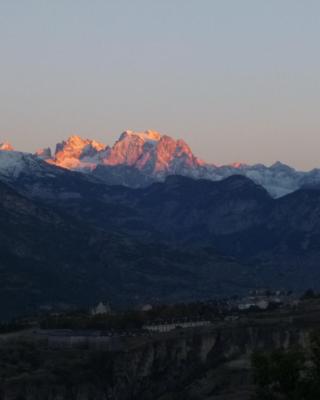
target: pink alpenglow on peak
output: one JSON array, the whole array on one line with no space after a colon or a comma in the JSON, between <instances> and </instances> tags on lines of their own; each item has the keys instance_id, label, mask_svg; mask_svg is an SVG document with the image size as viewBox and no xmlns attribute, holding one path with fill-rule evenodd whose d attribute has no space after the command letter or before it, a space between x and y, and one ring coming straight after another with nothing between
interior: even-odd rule
<instances>
[{"instance_id":1,"label":"pink alpenglow on peak","mask_svg":"<svg viewBox=\"0 0 320 400\"><path fill-rule=\"evenodd\" d=\"M148 130L144 132L137 132L129 130L127 130L121 135L120 139L120 141L122 136L134 136L138 137L144 141L158 141L161 139L161 135L159 132L151 130Z\"/></svg>"},{"instance_id":2,"label":"pink alpenglow on peak","mask_svg":"<svg viewBox=\"0 0 320 400\"><path fill-rule=\"evenodd\" d=\"M247 166L247 164L242 162L235 162L230 165L230 166L237 169L240 169Z\"/></svg>"},{"instance_id":3,"label":"pink alpenglow on peak","mask_svg":"<svg viewBox=\"0 0 320 400\"><path fill-rule=\"evenodd\" d=\"M0 146L0 151L14 151L14 150L13 146L9 143L7 142L3 142L5 143L1 143Z\"/></svg>"},{"instance_id":4,"label":"pink alpenglow on peak","mask_svg":"<svg viewBox=\"0 0 320 400\"><path fill-rule=\"evenodd\" d=\"M182 140L176 140L166 135L161 135L158 131L150 130L139 132L128 130L121 134L119 138L111 148L94 140L84 139L78 136L72 136L67 140L57 144L55 155L46 159L48 162L67 169L85 171L93 171L98 165L111 166L131 166L150 176L157 178L164 177L171 174L188 174L192 173L205 163L194 156L189 146Z\"/></svg>"},{"instance_id":5,"label":"pink alpenglow on peak","mask_svg":"<svg viewBox=\"0 0 320 400\"><path fill-rule=\"evenodd\" d=\"M283 196L296 190L302 185L320 181L320 169L316 169L309 172L297 171L290 167L278 162L269 167L262 164L248 165L244 163L236 163L218 166L212 163L206 163L195 156L187 143L180 139L177 140L153 130L149 130L142 132L127 130L121 134L118 140L111 147L91 139L85 139L75 135L57 144L55 153L51 154L50 149L40 149L33 155L25 153L15 152L12 146L8 143L0 143L0 172L3 176L17 174L31 167L32 171L40 171L40 173L47 173L45 162L67 169L93 174L97 178L111 185L118 184L135 188L144 186L156 181L163 181L168 175L180 175L197 179L220 180L233 175L243 175L265 188L275 198Z\"/></svg>"},{"instance_id":6,"label":"pink alpenglow on peak","mask_svg":"<svg viewBox=\"0 0 320 400\"><path fill-rule=\"evenodd\" d=\"M50 148L44 148L42 149L38 149L35 153L36 156L43 160L50 160L52 159L52 155L51 150Z\"/></svg>"},{"instance_id":7,"label":"pink alpenglow on peak","mask_svg":"<svg viewBox=\"0 0 320 400\"><path fill-rule=\"evenodd\" d=\"M57 143L55 154L53 158L48 160L48 162L67 169L76 170L94 170L98 164L100 164L100 159L105 153L108 147L105 145L94 140L84 139L79 136L73 135L66 140L58 144Z\"/></svg>"},{"instance_id":8,"label":"pink alpenglow on peak","mask_svg":"<svg viewBox=\"0 0 320 400\"><path fill-rule=\"evenodd\" d=\"M203 163L195 157L187 144L182 140L176 140L166 135L162 135L155 131L148 130L144 132L125 131L111 149L104 161L104 165L123 165L132 166L145 173L152 176L157 177L178 173L177 169L182 173L187 170L199 167Z\"/></svg>"}]
</instances>

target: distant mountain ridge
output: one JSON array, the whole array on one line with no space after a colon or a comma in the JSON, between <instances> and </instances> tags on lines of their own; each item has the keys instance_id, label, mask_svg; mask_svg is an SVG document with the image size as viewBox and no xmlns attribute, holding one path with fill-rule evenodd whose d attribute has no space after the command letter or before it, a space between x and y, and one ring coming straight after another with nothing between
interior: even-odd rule
<instances>
[{"instance_id":1,"label":"distant mountain ridge","mask_svg":"<svg viewBox=\"0 0 320 400\"><path fill-rule=\"evenodd\" d=\"M187 143L180 139L176 140L166 135L162 135L158 132L150 130L143 132L128 131L122 133L117 141L111 146L89 139L84 139L79 136L72 136L58 144L53 155L50 148L37 150L35 155L49 164L74 171L84 172L91 175L108 184L115 185L122 185L135 188L144 187L156 181L163 181L168 175L180 175L200 179L206 179L216 181L236 174L245 176L264 187L273 197L278 198L294 191L306 185L320 184L320 169L315 169L308 172L298 171L278 161L270 167L261 164L249 165L241 163L234 163L230 165L220 166L204 162L194 155ZM0 151L13 151L12 145L5 143L0 145Z\"/></svg>"},{"instance_id":2,"label":"distant mountain ridge","mask_svg":"<svg viewBox=\"0 0 320 400\"><path fill-rule=\"evenodd\" d=\"M1 279L0 296L3 306L0 310L0 318L6 311L6 302L10 302L9 312L35 309L40 306L65 304L74 305L105 299L121 304L166 301L184 301L245 292L253 287L291 288L295 290L304 290L310 287L319 288L320 276L320 185L311 184L278 199L272 198L266 189L246 176L235 174L218 181L199 179L178 175L163 176L159 182L146 181L143 187L133 189L124 185L114 185L121 179L130 181L135 178L138 186L141 178L150 179L137 167L124 164L106 166L114 182L105 183L104 166L100 165L93 171L85 173L62 168L35 155L4 149L0 154L0 261ZM279 164L269 169L291 173L290 168ZM82 153L82 141L78 142L77 152ZM84 147L90 153L92 148L87 142ZM95 157L105 150L97 150Z\"/></svg>"},{"instance_id":3,"label":"distant mountain ridge","mask_svg":"<svg viewBox=\"0 0 320 400\"><path fill-rule=\"evenodd\" d=\"M177 248L173 245L149 241L144 241L125 232L118 233L115 225L108 232L86 220L86 214L82 208L83 203L88 207L92 202L106 218L106 226L117 205L110 210L112 205L108 199L108 192L95 183L87 183L80 195L79 199L61 195L64 186L69 194L71 185L80 186L86 182L77 180L79 174L67 171L63 181L57 176L58 181L52 192L58 196L54 199L42 198L43 202L33 199L34 191L28 192L28 186L21 187L29 196L22 195L0 180L0 319L37 312L41 309L66 309L94 304L102 300L110 301L114 305L143 304L147 302L170 301L174 302L209 296L213 292L220 295L231 293L244 285L248 285L248 277L245 282L242 276L248 269L233 260L210 251ZM70 212L77 203L81 210L70 216ZM84 198L84 194L91 190L97 200L92 197ZM17 177L12 182L20 188L21 180ZM254 277L250 276L250 285L254 285ZM63 206L71 201L70 210ZM51 178L47 178L48 186Z\"/></svg>"}]
</instances>

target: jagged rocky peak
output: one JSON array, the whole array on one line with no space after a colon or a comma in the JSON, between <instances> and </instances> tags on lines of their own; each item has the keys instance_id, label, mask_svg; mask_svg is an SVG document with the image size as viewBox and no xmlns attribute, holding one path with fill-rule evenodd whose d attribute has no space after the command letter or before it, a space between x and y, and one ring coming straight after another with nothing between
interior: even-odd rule
<instances>
[{"instance_id":1,"label":"jagged rocky peak","mask_svg":"<svg viewBox=\"0 0 320 400\"><path fill-rule=\"evenodd\" d=\"M247 167L248 165L246 163L242 162L235 162L231 164L230 163L230 167L238 169L242 169Z\"/></svg>"},{"instance_id":2,"label":"jagged rocky peak","mask_svg":"<svg viewBox=\"0 0 320 400\"><path fill-rule=\"evenodd\" d=\"M136 165L138 160L143 158L144 154L149 153L150 149L157 143L161 136L159 133L152 131L138 132L127 130L121 134L119 139L115 143L111 149L107 156L103 161L104 165L125 165L139 167Z\"/></svg>"},{"instance_id":3,"label":"jagged rocky peak","mask_svg":"<svg viewBox=\"0 0 320 400\"><path fill-rule=\"evenodd\" d=\"M167 135L163 135L153 130L142 131L125 130L111 148L92 139L84 139L79 136L75 135L57 145L54 156L50 158L47 153L42 158L49 163L68 169L86 172L95 171L98 166L100 180L105 177L106 182L110 182L110 172L112 176L112 182L115 182L115 172L119 177L119 184L127 181L128 168L132 169L130 176L134 176L133 183L134 187L142 186L151 181L162 181L169 175L181 175L198 179L202 178L215 181L237 174L246 176L266 188L273 197L280 197L293 191L307 183L320 181L320 173L308 173L297 171L290 167L278 162L269 168L263 164L249 165L242 163L235 163L218 167L214 164L205 162L196 157L186 142L180 139L177 140Z\"/></svg>"},{"instance_id":4,"label":"jagged rocky peak","mask_svg":"<svg viewBox=\"0 0 320 400\"><path fill-rule=\"evenodd\" d=\"M52 153L50 148L40 148L42 149L38 149L35 153L35 155L39 158L43 160L48 160L52 159Z\"/></svg>"},{"instance_id":5,"label":"jagged rocky peak","mask_svg":"<svg viewBox=\"0 0 320 400\"><path fill-rule=\"evenodd\" d=\"M60 152L69 152L75 154L81 155L82 151L87 147L91 147L97 151L105 150L106 146L106 145L91 139L84 139L81 137L77 135L71 135L67 140L57 144L56 149L56 155Z\"/></svg>"},{"instance_id":6,"label":"jagged rocky peak","mask_svg":"<svg viewBox=\"0 0 320 400\"><path fill-rule=\"evenodd\" d=\"M14 150L13 146L10 143L6 142L2 142L4 143L0 143L0 150L3 151L14 151Z\"/></svg>"},{"instance_id":7,"label":"jagged rocky peak","mask_svg":"<svg viewBox=\"0 0 320 400\"><path fill-rule=\"evenodd\" d=\"M21 176L27 176L31 177L35 179L40 176L46 176L54 173L56 169L51 166L46 162L35 155L28 153L21 152L17 151L0 151L0 174L1 178L9 179L13 179L12 183L15 179Z\"/></svg>"},{"instance_id":8,"label":"jagged rocky peak","mask_svg":"<svg viewBox=\"0 0 320 400\"><path fill-rule=\"evenodd\" d=\"M144 141L154 141L156 142L160 140L162 135L158 132L153 130L147 130L143 132L138 132L130 130L125 130L121 135L119 140L122 140L126 138L127 137L136 137Z\"/></svg>"},{"instance_id":9,"label":"jagged rocky peak","mask_svg":"<svg viewBox=\"0 0 320 400\"><path fill-rule=\"evenodd\" d=\"M193 154L189 146L182 140L176 140L166 135L161 135L158 131L148 130L144 132L124 131L119 139L114 145L104 160L104 165L125 165L132 166L146 174L153 177L163 177L169 174L186 174L186 171L191 169L192 167L196 169L201 163Z\"/></svg>"},{"instance_id":10,"label":"jagged rocky peak","mask_svg":"<svg viewBox=\"0 0 320 400\"><path fill-rule=\"evenodd\" d=\"M271 165L270 169L272 170L286 172L295 172L295 169L279 161L276 161L275 163Z\"/></svg>"},{"instance_id":11,"label":"jagged rocky peak","mask_svg":"<svg viewBox=\"0 0 320 400\"><path fill-rule=\"evenodd\" d=\"M161 138L157 146L154 171L157 173L166 173L186 175L192 175L197 172L197 168L203 163L194 156L189 146L181 139L175 140L168 136L164 135Z\"/></svg>"},{"instance_id":12,"label":"jagged rocky peak","mask_svg":"<svg viewBox=\"0 0 320 400\"><path fill-rule=\"evenodd\" d=\"M99 162L100 157L101 153L106 151L108 147L106 145L91 139L84 139L76 135L71 135L67 140L57 144L55 153L54 158L50 161L54 164L67 169L84 170L88 169L91 170L95 168Z\"/></svg>"},{"instance_id":13,"label":"jagged rocky peak","mask_svg":"<svg viewBox=\"0 0 320 400\"><path fill-rule=\"evenodd\" d=\"M84 139L75 135L68 138L67 140L57 144L55 154L53 158L48 157L44 158L49 162L64 168L78 170L94 170L98 165L113 166L132 166L148 175L159 175L164 176L168 174L186 174L186 171L194 173L191 169L196 169L203 163L193 155L189 146L181 139L177 140L153 130L149 130L142 132L127 130L121 134L119 138L111 148L94 140Z\"/></svg>"}]
</instances>

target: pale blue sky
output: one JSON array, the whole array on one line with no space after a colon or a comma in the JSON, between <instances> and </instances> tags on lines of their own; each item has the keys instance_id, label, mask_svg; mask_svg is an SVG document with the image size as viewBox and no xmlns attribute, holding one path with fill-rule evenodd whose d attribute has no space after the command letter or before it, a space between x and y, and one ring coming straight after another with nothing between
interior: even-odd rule
<instances>
[{"instance_id":1,"label":"pale blue sky","mask_svg":"<svg viewBox=\"0 0 320 400\"><path fill-rule=\"evenodd\" d=\"M52 145L71 134L76 134L98 139L110 145L124 129L140 130L155 129L177 138L184 138L200 158L220 164L236 161L271 163L279 159L300 168L307 169L320 165L320 1L313 0L54 0L0 0L0 140L10 140L16 148L29 151L41 146Z\"/></svg>"}]
</instances>

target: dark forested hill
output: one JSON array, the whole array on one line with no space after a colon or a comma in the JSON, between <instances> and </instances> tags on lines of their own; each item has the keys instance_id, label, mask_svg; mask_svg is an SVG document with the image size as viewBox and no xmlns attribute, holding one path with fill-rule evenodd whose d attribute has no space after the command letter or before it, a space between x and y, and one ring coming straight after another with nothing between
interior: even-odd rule
<instances>
[{"instance_id":1,"label":"dark forested hill","mask_svg":"<svg viewBox=\"0 0 320 400\"><path fill-rule=\"evenodd\" d=\"M154 242L145 242L127 235L105 232L76 219L54 211L20 195L4 184L0 184L0 316L4 317L33 311L40 308L75 306L92 304L101 300L107 300L116 305L126 305L151 301L176 301L221 295L250 287L250 278L243 279L247 268L226 257L220 256L210 249L185 249Z\"/></svg>"},{"instance_id":2,"label":"dark forested hill","mask_svg":"<svg viewBox=\"0 0 320 400\"><path fill-rule=\"evenodd\" d=\"M14 310L28 310L37 306L89 304L101 300L108 300L118 304L139 303L147 301L180 301L237 293L256 286L282 287L303 290L309 287L320 288L320 191L318 187L306 187L279 199L273 199L266 190L246 177L236 175L217 182L174 176L168 177L165 182L152 184L144 188L132 189L122 186L110 186L90 176L47 165L36 159L27 159L27 167L22 168L19 174L13 169L0 187L0 238L1 242L0 267L1 278L0 297L4 305L10 298L10 306L1 306L3 312Z\"/></svg>"}]
</instances>

